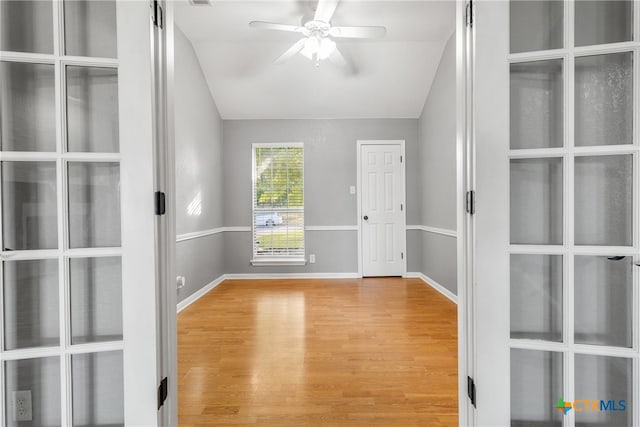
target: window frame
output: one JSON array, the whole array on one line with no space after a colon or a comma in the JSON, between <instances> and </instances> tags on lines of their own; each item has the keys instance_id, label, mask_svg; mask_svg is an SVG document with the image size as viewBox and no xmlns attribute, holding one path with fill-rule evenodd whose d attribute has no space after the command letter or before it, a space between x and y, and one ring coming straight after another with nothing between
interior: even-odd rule
<instances>
[{"instance_id":1,"label":"window frame","mask_svg":"<svg viewBox=\"0 0 640 427\"><path fill-rule=\"evenodd\" d=\"M252 159L251 166L251 183L252 187L251 194L251 230L252 256L250 262L252 266L304 266L307 264L306 253L306 240L305 213L304 182L305 184L304 149L304 142L280 142L278 143L252 143L251 150ZM256 173L256 148L303 148L302 179L303 207L302 205L303 227L303 240L302 244L304 253L302 256L286 255L275 256L271 255L257 255L255 238L256 234L256 222L255 218L257 213L255 199L257 174Z\"/></svg>"}]
</instances>

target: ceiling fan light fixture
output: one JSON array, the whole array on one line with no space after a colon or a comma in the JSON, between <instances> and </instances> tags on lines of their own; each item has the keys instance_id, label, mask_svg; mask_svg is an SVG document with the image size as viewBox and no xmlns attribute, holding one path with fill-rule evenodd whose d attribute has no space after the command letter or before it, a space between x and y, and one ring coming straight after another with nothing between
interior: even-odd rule
<instances>
[{"instance_id":1,"label":"ceiling fan light fixture","mask_svg":"<svg viewBox=\"0 0 640 427\"><path fill-rule=\"evenodd\" d=\"M311 60L324 60L330 57L336 48L336 44L333 40L326 38L308 37L305 42L304 48L300 52L302 55Z\"/></svg>"},{"instance_id":2,"label":"ceiling fan light fixture","mask_svg":"<svg viewBox=\"0 0 640 427\"><path fill-rule=\"evenodd\" d=\"M300 54L315 63L316 67L320 66L321 61L328 60L335 65L341 67L348 67L349 63L345 59L333 39L370 39L381 38L386 35L387 29L381 26L341 26L333 27L331 23L333 15L340 0L317 0L317 7L311 20L303 21L301 26L261 21L252 21L248 25L255 28L293 33L297 33L302 36L299 40L275 60L275 64L281 64ZM193 1L214 1L212 0L189 0Z\"/></svg>"},{"instance_id":3,"label":"ceiling fan light fixture","mask_svg":"<svg viewBox=\"0 0 640 427\"><path fill-rule=\"evenodd\" d=\"M304 56L311 60L315 59L315 54L319 51L320 45L320 41L315 37L308 37L305 42L304 47L300 53Z\"/></svg>"},{"instance_id":4,"label":"ceiling fan light fixture","mask_svg":"<svg viewBox=\"0 0 640 427\"><path fill-rule=\"evenodd\" d=\"M328 38L323 38L320 44L319 52L319 56L321 60L327 59L334 52L336 48L336 43L332 40Z\"/></svg>"}]
</instances>

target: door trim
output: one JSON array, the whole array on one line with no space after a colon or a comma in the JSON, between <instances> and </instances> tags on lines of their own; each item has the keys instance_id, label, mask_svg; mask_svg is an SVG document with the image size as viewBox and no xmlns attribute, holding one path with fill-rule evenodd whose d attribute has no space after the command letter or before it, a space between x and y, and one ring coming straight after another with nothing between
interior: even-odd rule
<instances>
[{"instance_id":1,"label":"door trim","mask_svg":"<svg viewBox=\"0 0 640 427\"><path fill-rule=\"evenodd\" d=\"M404 254L402 262L402 277L406 276L407 272L407 256L406 233L407 227L406 214L407 210L406 191L406 167L405 140L357 140L357 151L356 155L357 163L357 185L356 189L357 209L357 237L358 259L358 273L359 277L363 277L362 224L361 220L362 216L361 196L362 192L361 171L361 151L363 146L368 145L396 145L400 146L401 154L403 161L401 162L402 186L402 198L404 201L404 207L402 217L402 221L400 225L401 247Z\"/></svg>"},{"instance_id":2,"label":"door trim","mask_svg":"<svg viewBox=\"0 0 640 427\"><path fill-rule=\"evenodd\" d=\"M475 37L477 23L475 18L476 0L456 1L456 119L456 182L457 211L456 215L457 231L457 301L458 305L457 316L458 340L458 426L476 426L476 410L468 395L468 377L476 381L475 303L473 282L475 277L475 216L466 212L466 191L476 191L475 172L474 89ZM473 25L467 25L468 17L472 19Z\"/></svg>"}]
</instances>

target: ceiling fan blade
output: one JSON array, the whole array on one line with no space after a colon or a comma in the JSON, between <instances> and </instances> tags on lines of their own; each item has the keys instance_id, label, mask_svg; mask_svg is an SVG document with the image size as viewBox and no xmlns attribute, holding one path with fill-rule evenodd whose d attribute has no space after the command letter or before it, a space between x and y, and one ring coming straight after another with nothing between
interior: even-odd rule
<instances>
[{"instance_id":1,"label":"ceiling fan blade","mask_svg":"<svg viewBox=\"0 0 640 427\"><path fill-rule=\"evenodd\" d=\"M304 48L306 40L308 39L304 38L297 42L283 54L277 59L275 61L276 64L281 64L285 62L298 53Z\"/></svg>"},{"instance_id":2,"label":"ceiling fan blade","mask_svg":"<svg viewBox=\"0 0 640 427\"><path fill-rule=\"evenodd\" d=\"M339 50L338 48L335 48L328 58L330 62L337 66L342 67L348 67L349 65L345 58Z\"/></svg>"},{"instance_id":3,"label":"ceiling fan blade","mask_svg":"<svg viewBox=\"0 0 640 427\"><path fill-rule=\"evenodd\" d=\"M259 21L253 21L249 23L250 27L262 29L282 31L295 32L302 32L303 28L304 27L291 25L274 23Z\"/></svg>"},{"instance_id":4,"label":"ceiling fan blade","mask_svg":"<svg viewBox=\"0 0 640 427\"><path fill-rule=\"evenodd\" d=\"M332 27L330 30L330 36L337 38L381 38L385 36L387 32L387 28L380 26L369 26L347 27L342 26L340 27Z\"/></svg>"},{"instance_id":5,"label":"ceiling fan blade","mask_svg":"<svg viewBox=\"0 0 640 427\"><path fill-rule=\"evenodd\" d=\"M314 18L315 21L319 21L327 23L330 23L332 17L336 9L338 4L338 0L318 0L318 2Z\"/></svg>"},{"instance_id":6,"label":"ceiling fan blade","mask_svg":"<svg viewBox=\"0 0 640 427\"><path fill-rule=\"evenodd\" d=\"M338 67L340 67L347 76L355 76L358 74L358 70L356 66L352 62L347 60L340 51L336 48L331 54L328 59L333 64Z\"/></svg>"}]
</instances>

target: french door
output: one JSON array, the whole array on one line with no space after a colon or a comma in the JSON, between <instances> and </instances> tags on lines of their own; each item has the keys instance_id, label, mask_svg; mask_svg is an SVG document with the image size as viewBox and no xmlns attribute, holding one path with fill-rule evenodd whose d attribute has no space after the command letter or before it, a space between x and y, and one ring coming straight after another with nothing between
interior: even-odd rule
<instances>
[{"instance_id":1,"label":"french door","mask_svg":"<svg viewBox=\"0 0 640 427\"><path fill-rule=\"evenodd\" d=\"M640 426L639 321L639 168L640 30L638 1L476 1L474 25L474 143L476 154L476 268L474 286L477 406L474 416L477 425L584 426Z\"/></svg>"},{"instance_id":2,"label":"french door","mask_svg":"<svg viewBox=\"0 0 640 427\"><path fill-rule=\"evenodd\" d=\"M0 394L0 426L82 426L155 425L157 421L156 322L156 295L154 249L152 96L149 3L140 2L92 1L68 0L2 1L0 5L0 234Z\"/></svg>"}]
</instances>

